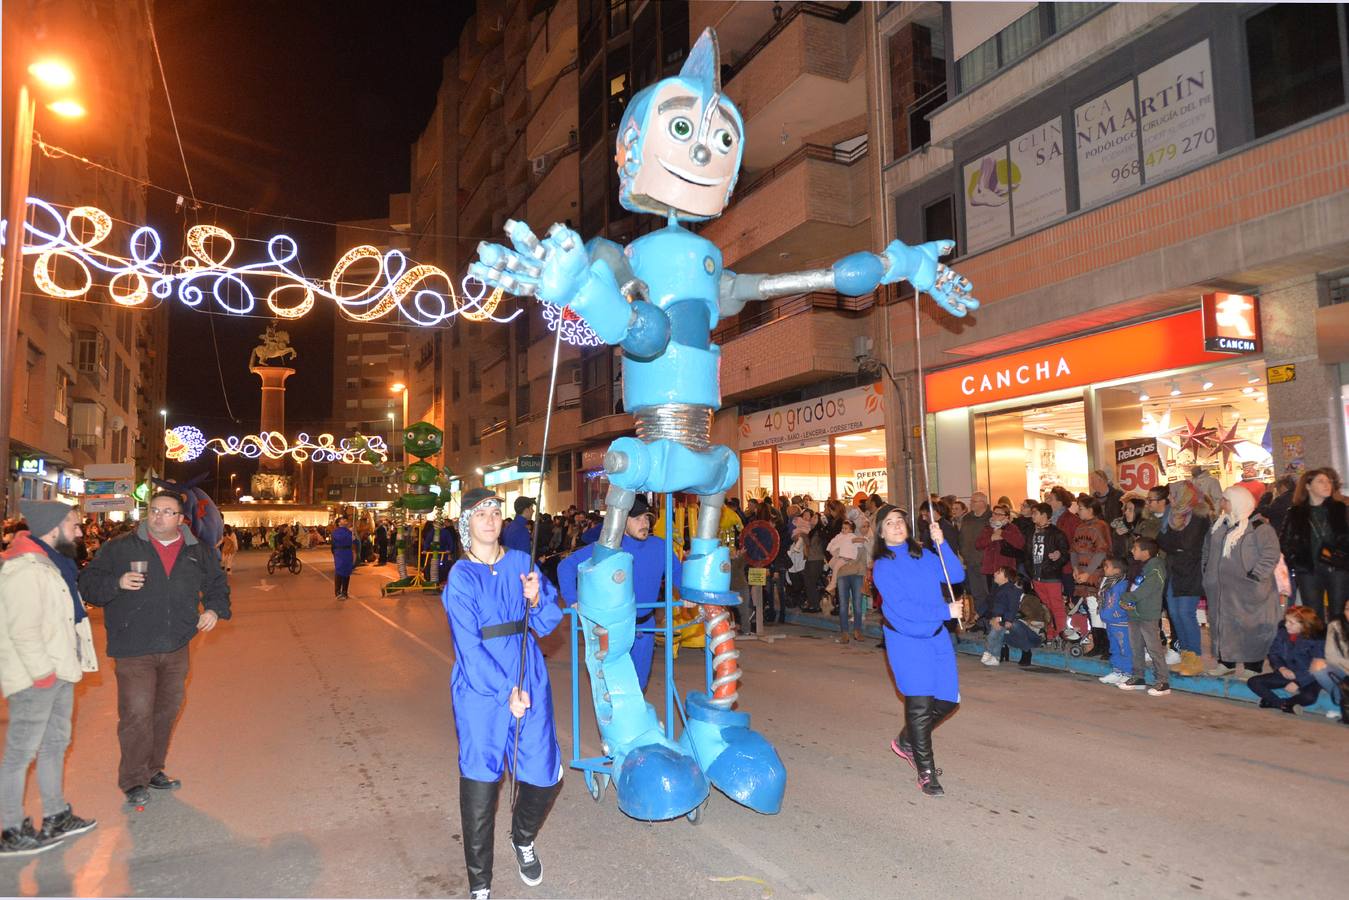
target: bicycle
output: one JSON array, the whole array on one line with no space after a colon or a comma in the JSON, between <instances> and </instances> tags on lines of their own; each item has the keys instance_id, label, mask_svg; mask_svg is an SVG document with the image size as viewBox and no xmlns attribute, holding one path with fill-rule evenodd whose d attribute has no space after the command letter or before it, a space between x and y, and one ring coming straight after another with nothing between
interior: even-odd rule
<instances>
[{"instance_id":1,"label":"bicycle","mask_svg":"<svg viewBox=\"0 0 1349 900\"><path fill-rule=\"evenodd\" d=\"M298 575L302 569L302 563L296 554L290 554L289 558L280 550L274 550L267 562L267 571L269 575L274 574L277 568L289 569L292 574Z\"/></svg>"}]
</instances>

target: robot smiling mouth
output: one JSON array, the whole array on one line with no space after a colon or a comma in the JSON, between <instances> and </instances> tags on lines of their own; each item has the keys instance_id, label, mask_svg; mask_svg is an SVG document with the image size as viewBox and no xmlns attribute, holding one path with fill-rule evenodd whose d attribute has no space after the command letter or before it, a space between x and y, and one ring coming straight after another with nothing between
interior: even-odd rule
<instances>
[{"instance_id":1,"label":"robot smiling mouth","mask_svg":"<svg viewBox=\"0 0 1349 900\"><path fill-rule=\"evenodd\" d=\"M726 178L720 178L710 179L697 176L687 171L674 166L668 163L663 159L657 157L657 160L664 169L684 181L701 186L713 186L724 182Z\"/></svg>"}]
</instances>

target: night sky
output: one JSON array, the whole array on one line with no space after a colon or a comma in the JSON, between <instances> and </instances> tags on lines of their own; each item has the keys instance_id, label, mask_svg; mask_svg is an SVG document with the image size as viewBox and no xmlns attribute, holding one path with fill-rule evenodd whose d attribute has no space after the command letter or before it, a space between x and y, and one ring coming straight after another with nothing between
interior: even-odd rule
<instances>
[{"instance_id":1,"label":"night sky","mask_svg":"<svg viewBox=\"0 0 1349 900\"><path fill-rule=\"evenodd\" d=\"M176 211L174 194L151 190L149 219L171 241L193 223L216 223L237 235L261 239L284 232L299 241L302 270L313 278L327 277L335 259L334 229L297 220L333 221L387 216L387 195L408 190L410 148L433 110L444 59L473 8L472 1L358 2L211 0L159 0L154 5L160 48L199 209ZM247 370L248 355L269 319L211 315L175 304L171 311L168 404L170 424L195 424L209 436L258 430L259 380ZM321 300L306 318L282 324L298 352L287 393L287 432L329 420L332 395L332 313ZM152 183L186 195L189 191L156 71L150 161ZM240 242L235 257L264 258L262 244Z\"/></svg>"}]
</instances>

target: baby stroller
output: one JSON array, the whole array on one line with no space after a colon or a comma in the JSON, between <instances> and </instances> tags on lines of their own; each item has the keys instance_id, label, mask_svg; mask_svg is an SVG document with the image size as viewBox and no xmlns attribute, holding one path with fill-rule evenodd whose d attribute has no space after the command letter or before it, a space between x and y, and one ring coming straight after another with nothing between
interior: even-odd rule
<instances>
[{"instance_id":1,"label":"baby stroller","mask_svg":"<svg viewBox=\"0 0 1349 900\"><path fill-rule=\"evenodd\" d=\"M1073 657L1080 657L1094 649L1090 616L1087 606L1088 596L1076 597L1072 607L1067 611L1066 626L1055 640L1056 648L1064 651Z\"/></svg>"}]
</instances>

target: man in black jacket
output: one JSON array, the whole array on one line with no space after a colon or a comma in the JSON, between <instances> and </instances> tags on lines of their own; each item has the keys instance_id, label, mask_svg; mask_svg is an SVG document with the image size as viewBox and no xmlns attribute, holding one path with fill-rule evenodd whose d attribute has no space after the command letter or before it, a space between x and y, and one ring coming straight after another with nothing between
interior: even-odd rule
<instances>
[{"instance_id":1,"label":"man in black jacket","mask_svg":"<svg viewBox=\"0 0 1349 900\"><path fill-rule=\"evenodd\" d=\"M1054 510L1047 502L1032 506L1033 531L1024 550L1025 565L1035 593L1047 610L1049 619L1046 623L1046 638L1053 640L1066 626L1066 610L1062 584L1062 573L1069 556L1069 543L1063 532L1050 522Z\"/></svg>"},{"instance_id":2,"label":"man in black jacket","mask_svg":"<svg viewBox=\"0 0 1349 900\"><path fill-rule=\"evenodd\" d=\"M189 661L188 646L196 632L212 630L219 619L230 619L230 589L216 550L197 540L182 522L182 501L177 494L160 492L150 499L147 518L136 529L106 543L78 579L84 601L106 608L107 655L114 658L118 691L120 762L117 782L131 805L143 805L149 798L148 788L174 790L182 784L163 772L172 727L182 704Z\"/></svg>"}]
</instances>

